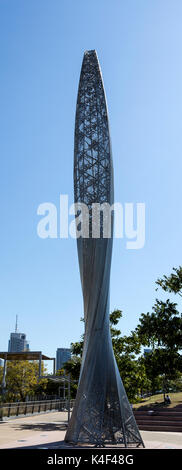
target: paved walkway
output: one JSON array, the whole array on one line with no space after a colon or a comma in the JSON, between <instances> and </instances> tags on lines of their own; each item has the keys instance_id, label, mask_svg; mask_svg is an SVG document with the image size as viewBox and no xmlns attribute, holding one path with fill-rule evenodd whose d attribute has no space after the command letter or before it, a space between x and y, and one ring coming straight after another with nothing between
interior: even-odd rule
<instances>
[{"instance_id":1,"label":"paved walkway","mask_svg":"<svg viewBox=\"0 0 182 470\"><path fill-rule=\"evenodd\" d=\"M43 414L35 415L12 419L7 421L0 422L0 449L11 448L51 448L56 449L67 448L70 446L65 446L64 439L67 424L67 413L61 412L51 412ZM160 432L140 431L146 448L155 449L182 449L182 433Z\"/></svg>"}]
</instances>

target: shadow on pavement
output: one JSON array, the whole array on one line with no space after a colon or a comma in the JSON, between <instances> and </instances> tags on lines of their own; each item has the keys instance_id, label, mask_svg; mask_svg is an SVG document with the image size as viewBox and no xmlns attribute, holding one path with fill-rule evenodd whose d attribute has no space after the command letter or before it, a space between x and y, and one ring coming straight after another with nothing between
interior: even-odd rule
<instances>
[{"instance_id":1,"label":"shadow on pavement","mask_svg":"<svg viewBox=\"0 0 182 470\"><path fill-rule=\"evenodd\" d=\"M77 447L65 444L66 443L62 440L63 441L50 442L42 444L35 445L29 446L17 447L17 449L71 449L69 448L73 449Z\"/></svg>"},{"instance_id":2,"label":"shadow on pavement","mask_svg":"<svg viewBox=\"0 0 182 470\"><path fill-rule=\"evenodd\" d=\"M39 431L65 431L67 428L67 424L63 423L56 423L52 422L54 423L32 423L28 424L24 423L12 426L13 429L14 427L14 430L22 431L26 430Z\"/></svg>"}]
</instances>

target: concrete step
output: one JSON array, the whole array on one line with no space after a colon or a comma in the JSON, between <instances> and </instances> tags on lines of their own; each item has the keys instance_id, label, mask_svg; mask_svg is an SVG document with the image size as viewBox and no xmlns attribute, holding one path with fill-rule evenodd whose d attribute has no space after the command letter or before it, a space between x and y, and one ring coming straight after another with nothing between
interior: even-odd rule
<instances>
[{"instance_id":1,"label":"concrete step","mask_svg":"<svg viewBox=\"0 0 182 470\"><path fill-rule=\"evenodd\" d=\"M152 431L175 432L182 432L182 426L173 426L175 427L169 426L164 426L158 425L160 424L153 426L155 425L148 424L150 425L142 424L140 425L138 425L140 431L141 430Z\"/></svg>"},{"instance_id":2,"label":"concrete step","mask_svg":"<svg viewBox=\"0 0 182 470\"><path fill-rule=\"evenodd\" d=\"M182 411L172 410L174 409L170 410L157 409L151 410L153 409L149 410L151 409L147 410L134 410L134 414L146 414L151 413L152 410L153 412L153 413L165 415L167 414L174 415L182 416Z\"/></svg>"},{"instance_id":3,"label":"concrete step","mask_svg":"<svg viewBox=\"0 0 182 470\"><path fill-rule=\"evenodd\" d=\"M157 415L158 414L148 415L150 414L143 415L145 414L137 415L135 413L135 419L138 420L146 420L150 419L150 421L165 421L178 422L178 421L182 423L182 417L178 416L165 415L165 416L161 414Z\"/></svg>"},{"instance_id":4,"label":"concrete step","mask_svg":"<svg viewBox=\"0 0 182 470\"><path fill-rule=\"evenodd\" d=\"M166 427L166 426L177 427L181 427L182 429L182 424L181 422L177 422L171 421L170 420L166 421L153 420L153 421L149 419L139 419L141 420L137 420L137 422L139 425L144 424L154 426L158 425Z\"/></svg>"},{"instance_id":5,"label":"concrete step","mask_svg":"<svg viewBox=\"0 0 182 470\"><path fill-rule=\"evenodd\" d=\"M164 412L155 412L150 414L150 413L142 411L142 412L136 411L138 412L134 412L135 418L138 426L140 430L158 431L181 432L182 432L182 417L181 413L176 413L176 412L173 414Z\"/></svg>"},{"instance_id":6,"label":"concrete step","mask_svg":"<svg viewBox=\"0 0 182 470\"><path fill-rule=\"evenodd\" d=\"M177 407L173 408L157 408L152 410L148 409L141 409L133 410L136 421L140 430L158 431L182 432L182 405L178 405Z\"/></svg>"}]
</instances>

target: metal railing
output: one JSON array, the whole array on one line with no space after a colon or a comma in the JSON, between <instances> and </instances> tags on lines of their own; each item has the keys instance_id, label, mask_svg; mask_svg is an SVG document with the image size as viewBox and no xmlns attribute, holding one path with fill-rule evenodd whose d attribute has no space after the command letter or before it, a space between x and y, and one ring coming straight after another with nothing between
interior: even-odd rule
<instances>
[{"instance_id":1,"label":"metal railing","mask_svg":"<svg viewBox=\"0 0 182 470\"><path fill-rule=\"evenodd\" d=\"M55 400L30 401L25 402L21 402L3 403L0 404L0 421L13 417L24 416L33 414L44 413L48 411L63 411L68 413L68 422L70 418L70 413L74 405L74 400L63 400L57 399Z\"/></svg>"}]
</instances>

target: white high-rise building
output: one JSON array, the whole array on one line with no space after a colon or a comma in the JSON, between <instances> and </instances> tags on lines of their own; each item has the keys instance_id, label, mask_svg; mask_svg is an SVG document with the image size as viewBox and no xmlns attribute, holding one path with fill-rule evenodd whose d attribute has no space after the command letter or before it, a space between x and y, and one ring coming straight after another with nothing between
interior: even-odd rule
<instances>
[{"instance_id":1,"label":"white high-rise building","mask_svg":"<svg viewBox=\"0 0 182 470\"><path fill-rule=\"evenodd\" d=\"M11 333L8 345L8 352L16 352L29 351L29 345L26 338L26 334L24 333L19 333L18 330L17 322L18 316L16 316L16 319L15 332Z\"/></svg>"}]
</instances>

